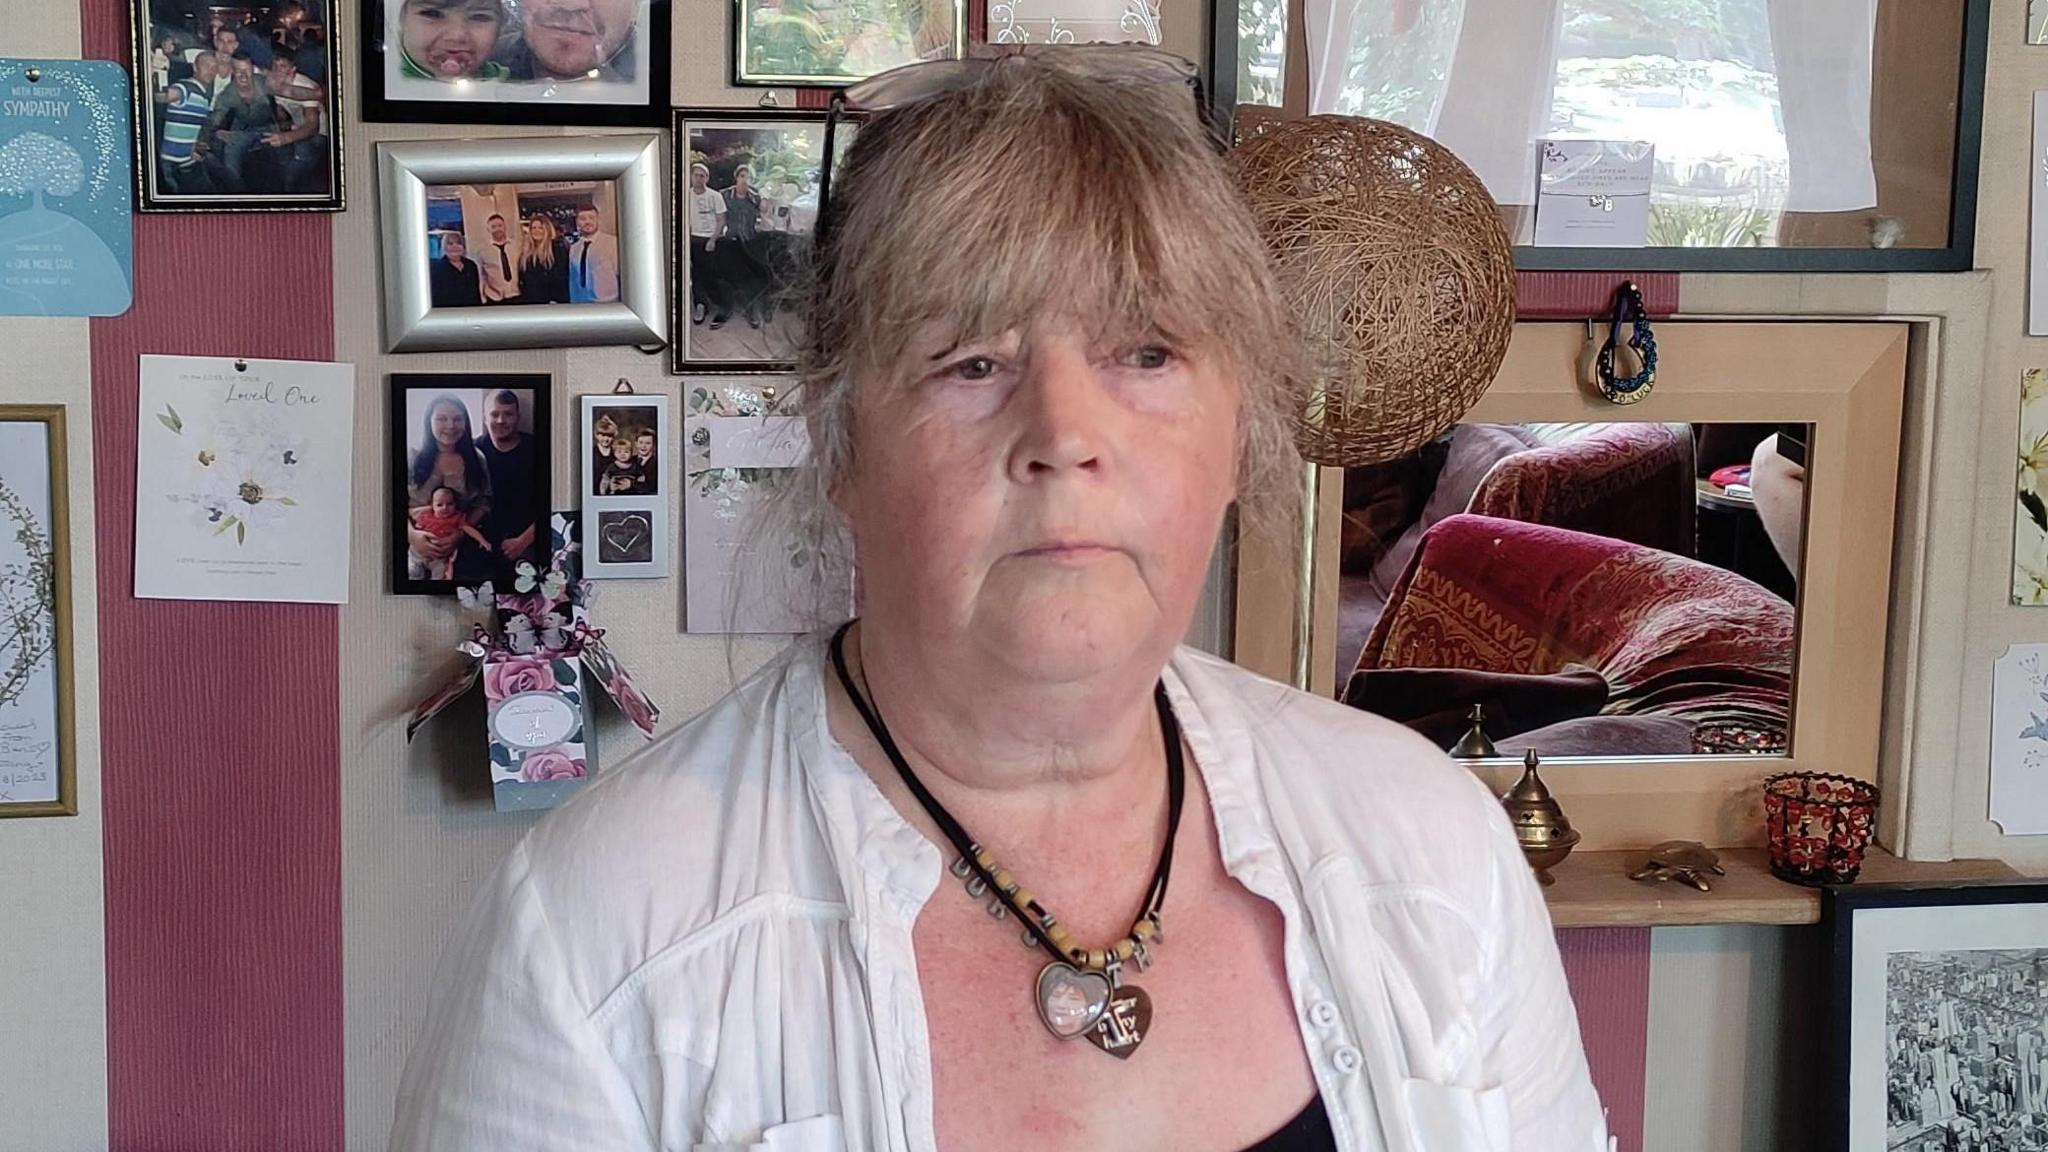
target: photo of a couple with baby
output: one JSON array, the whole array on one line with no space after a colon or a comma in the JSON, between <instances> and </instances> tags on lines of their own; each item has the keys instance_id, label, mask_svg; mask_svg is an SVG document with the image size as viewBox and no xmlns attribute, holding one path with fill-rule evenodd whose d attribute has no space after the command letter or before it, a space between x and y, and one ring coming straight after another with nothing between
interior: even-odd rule
<instances>
[{"instance_id":1,"label":"photo of a couple with baby","mask_svg":"<svg viewBox=\"0 0 2048 1152\"><path fill-rule=\"evenodd\" d=\"M443 592L488 581L510 588L519 560L539 562L546 543L548 477L544 399L549 385L547 376L393 375L392 413L399 465L394 582L398 592Z\"/></svg>"}]
</instances>

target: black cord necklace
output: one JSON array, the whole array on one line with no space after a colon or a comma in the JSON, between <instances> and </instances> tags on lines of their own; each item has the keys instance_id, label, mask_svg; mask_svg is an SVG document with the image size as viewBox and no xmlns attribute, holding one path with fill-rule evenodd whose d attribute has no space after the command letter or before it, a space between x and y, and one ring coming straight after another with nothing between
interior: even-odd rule
<instances>
[{"instance_id":1,"label":"black cord necklace","mask_svg":"<svg viewBox=\"0 0 2048 1152\"><path fill-rule=\"evenodd\" d=\"M875 739L907 787L958 854L950 869L975 900L993 893L986 910L997 920L1012 913L1024 924L1023 943L1042 948L1053 957L1037 976L1035 992L1040 1019L1053 1035L1063 1040L1085 1035L1097 1048L1123 1059L1133 1054L1149 1031L1153 1006L1144 990L1123 980L1123 965L1133 963L1141 972L1151 965L1151 949L1162 943L1161 917L1185 794L1185 771L1179 729L1163 684L1154 688L1168 772L1168 827L1146 899L1128 934L1109 948L1093 950L1078 947L1052 914L964 830L911 769L875 706L856 685L846 663L843 646L852 621L837 630L830 643L830 656L840 682Z\"/></svg>"}]
</instances>

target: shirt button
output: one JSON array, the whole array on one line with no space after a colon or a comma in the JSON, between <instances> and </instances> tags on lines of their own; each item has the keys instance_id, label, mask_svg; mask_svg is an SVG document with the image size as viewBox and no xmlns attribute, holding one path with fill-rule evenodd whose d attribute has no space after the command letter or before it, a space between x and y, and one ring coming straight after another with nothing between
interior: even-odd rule
<instances>
[{"instance_id":1,"label":"shirt button","mask_svg":"<svg viewBox=\"0 0 2048 1152\"><path fill-rule=\"evenodd\" d=\"M1362 1056L1358 1049L1349 1045L1345 1045L1336 1049L1332 1054L1333 1065L1340 1074L1349 1075L1356 1073L1362 1065Z\"/></svg>"},{"instance_id":2,"label":"shirt button","mask_svg":"<svg viewBox=\"0 0 2048 1152\"><path fill-rule=\"evenodd\" d=\"M1327 1001L1319 1001L1312 1005L1309 1012L1310 1023L1319 1028L1328 1029L1336 1027L1339 1022L1339 1015L1334 1005Z\"/></svg>"}]
</instances>

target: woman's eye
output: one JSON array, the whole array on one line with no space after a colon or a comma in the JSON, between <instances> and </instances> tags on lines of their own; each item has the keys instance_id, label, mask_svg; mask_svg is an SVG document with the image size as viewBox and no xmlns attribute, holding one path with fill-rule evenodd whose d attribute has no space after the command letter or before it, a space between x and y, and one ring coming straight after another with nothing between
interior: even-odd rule
<instances>
[{"instance_id":1,"label":"woman's eye","mask_svg":"<svg viewBox=\"0 0 2048 1152\"><path fill-rule=\"evenodd\" d=\"M980 381L988 379L995 375L997 368L996 362L993 358L984 356L971 356L956 362L947 370L947 374L957 379L967 381Z\"/></svg>"},{"instance_id":2,"label":"woman's eye","mask_svg":"<svg viewBox=\"0 0 2048 1152\"><path fill-rule=\"evenodd\" d=\"M1124 360L1130 366L1145 370L1156 370L1165 368L1172 362L1174 354L1170 349L1160 345L1146 345L1126 353Z\"/></svg>"}]
</instances>

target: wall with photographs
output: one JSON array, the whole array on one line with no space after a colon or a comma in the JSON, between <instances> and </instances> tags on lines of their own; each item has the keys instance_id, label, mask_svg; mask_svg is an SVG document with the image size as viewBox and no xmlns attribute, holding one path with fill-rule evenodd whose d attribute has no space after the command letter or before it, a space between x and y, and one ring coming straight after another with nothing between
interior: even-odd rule
<instances>
[{"instance_id":1,"label":"wall with photographs","mask_svg":"<svg viewBox=\"0 0 2048 1152\"><path fill-rule=\"evenodd\" d=\"M0 360L5 397L71 404L81 816L0 827L0 970L37 975L0 984L0 1031L36 1036L35 1045L0 1044L0 1147L324 1146L381 1147L394 1088L448 924L531 818L495 814L474 776L481 739L455 722L403 743L403 713L451 664L452 605L387 595L384 376L393 371L548 371L558 429L572 427L572 396L628 377L642 390L681 395L659 359L622 349L386 356L379 353L378 215L369 156L376 140L567 131L364 124L348 113L347 213L330 218L155 218L137 221L139 313L119 321L0 321L0 347L35 351ZM137 605L128 595L132 473L93 446L133 443L133 356L139 351L332 356L356 363L360 396L351 602L343 608L286 612ZM1925 786L1950 794L1955 852L2048 853L1999 842L1982 813L1989 660L2010 636L2048 635L2048 617L2003 605L2010 533L2010 452L2018 367L2048 348L2019 338L2027 91L2048 83L2048 56L2018 46L2018 0L1999 0L1995 26L1980 253L1989 271L1966 277L1685 278L1686 308L1706 312L1831 308L1846 312L1988 308L1989 341L1942 387L1953 395L1925 444L1946 515L1916 537L1964 570L1917 618L1931 648L1953 653L1949 728L1926 734ZM1774 976L1794 935L1766 929L1657 933L1623 930L1563 934L1591 1058L1627 1150L1745 1147L1732 1103L1792 1099L1785 1071L1802 1063ZM768 656L775 643L682 635L680 590L669 582L610 584L594 610L616 645L672 719L687 717ZM12 51L121 57L127 20L124 0L38 0L0 6L0 36ZM678 105L752 106L758 92L726 88L725 4L682 0L675 15L672 97ZM1167 0L1163 28L1168 47L1198 56L1204 32L1197 4ZM213 301L223 269L240 269L250 308L224 309ZM573 437L556 435L556 499L569 501ZM600 753L613 762L638 740L611 724ZM243 693L229 711L206 686L219 676ZM1703 1022L1713 1023L1712 1059L1700 1058Z\"/></svg>"}]
</instances>

